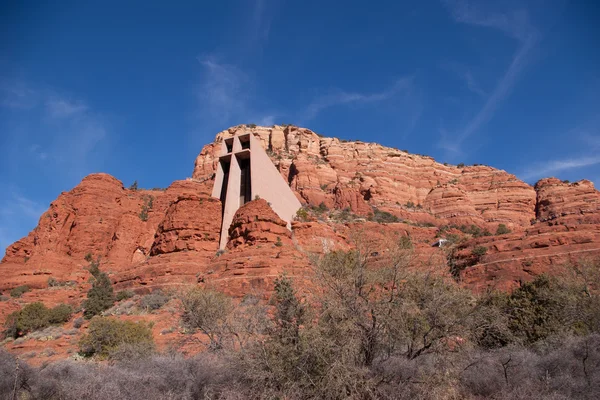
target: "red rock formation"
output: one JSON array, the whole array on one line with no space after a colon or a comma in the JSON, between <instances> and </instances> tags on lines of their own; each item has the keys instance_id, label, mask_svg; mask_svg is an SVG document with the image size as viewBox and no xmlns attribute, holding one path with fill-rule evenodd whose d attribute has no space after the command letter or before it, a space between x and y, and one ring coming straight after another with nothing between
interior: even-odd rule
<instances>
[{"instance_id":1,"label":"red rock formation","mask_svg":"<svg viewBox=\"0 0 600 400\"><path fill-rule=\"evenodd\" d=\"M195 162L193 179L175 182L165 190L127 190L117 179L105 174L91 174L72 190L61 194L41 217L37 227L26 237L8 247L0 265L0 290L4 291L25 283L34 289L19 299L0 302L0 321L23 304L39 300L50 306L63 302L79 306L89 287L86 256L101 257L101 269L107 272L117 289L128 288L143 292L160 287L209 286L238 297L252 293L267 297L274 279L283 272L293 277L301 287L309 287L312 279L310 255L351 248L354 235L359 232L373 242L376 257L384 256L400 237L410 237L415 250L415 266L444 265L449 248L430 247L439 235L459 235L464 239L453 254L463 284L478 291L491 286L508 290L542 272L553 272L566 262L600 255L600 194L588 180L569 184L553 178L541 180L533 188L510 174L487 166L457 167L438 163L429 157L415 155L376 144L322 137L307 129L290 126L256 127L238 126L219 133L214 142L204 147ZM282 175L304 204L316 207L322 203L334 211L311 215L306 222L294 221L290 231L264 200L252 201L240 208L235 216L226 252L217 252L222 210L220 201L211 197L218 147L222 140L241 131L253 132L265 148ZM475 238L456 229L440 230L443 225L475 225L493 233L501 222L513 232L508 234ZM397 216L401 222L380 224L365 220L375 209ZM486 247L487 253L476 260L471 253L478 246ZM63 356L70 345L58 340L54 348ZM48 287L49 278L69 284L61 287ZM18 344L14 349L18 352L30 351L30 344ZM353 215L348 219L339 219L343 209L349 209Z\"/></svg>"},{"instance_id":2,"label":"red rock formation","mask_svg":"<svg viewBox=\"0 0 600 400\"><path fill-rule=\"evenodd\" d=\"M342 141L332 138L324 138L305 128L275 126L271 128L260 127L252 128L243 125L231 128L218 134L215 143L206 145L196 160L193 177L199 179L207 179L215 173L217 145L225 138L241 132L252 132L259 138L284 177L304 202L314 206L324 203L327 207L350 208L357 214L366 215L370 206L422 205L424 209L439 218L451 218L445 222L461 223L467 221L481 225L503 223L512 228L526 227L535 215L536 193L534 189L511 174L485 166L459 168L438 163L429 157L414 155L395 149L372 143ZM461 193L459 202L455 203L457 193Z\"/></svg>"},{"instance_id":3,"label":"red rock formation","mask_svg":"<svg viewBox=\"0 0 600 400\"><path fill-rule=\"evenodd\" d=\"M510 289L518 286L520 281L527 281L542 273L552 273L561 269L568 264L591 258L600 257L600 193L595 190L592 183L585 180L571 184L562 182L554 177L539 181L535 186L537 193L537 202L536 206L538 221L534 220L532 225L521 232L495 237L480 238L462 245L462 251L458 253L458 259L463 262L470 257L470 253L475 246L487 247L488 252L478 263L465 269L462 274L463 282L470 287L479 288L494 286L504 289Z\"/></svg>"},{"instance_id":4,"label":"red rock formation","mask_svg":"<svg viewBox=\"0 0 600 400\"><path fill-rule=\"evenodd\" d=\"M594 223L599 223L595 218L600 214L600 193L594 187L593 183L587 180L583 180L573 183L566 183L554 178L541 179L536 183L535 188L537 192L537 200L536 217L541 221L553 220L562 217L566 217L579 216L578 221L582 222L591 218Z\"/></svg>"},{"instance_id":5,"label":"red rock formation","mask_svg":"<svg viewBox=\"0 0 600 400\"><path fill-rule=\"evenodd\" d=\"M245 245L253 246L261 243L268 244L268 243L275 244L279 247L283 245L283 240L290 243L291 233L286 227L286 222L279 218L265 199L257 199L246 204L238 209L234 217L229 231L230 239L227 245L229 249Z\"/></svg>"},{"instance_id":6,"label":"red rock formation","mask_svg":"<svg viewBox=\"0 0 600 400\"><path fill-rule=\"evenodd\" d=\"M150 253L151 256L180 251L207 251L213 253L217 251L219 239L221 220L221 202L215 198L190 194L179 197L171 203L167 210L163 221L159 224Z\"/></svg>"}]
</instances>

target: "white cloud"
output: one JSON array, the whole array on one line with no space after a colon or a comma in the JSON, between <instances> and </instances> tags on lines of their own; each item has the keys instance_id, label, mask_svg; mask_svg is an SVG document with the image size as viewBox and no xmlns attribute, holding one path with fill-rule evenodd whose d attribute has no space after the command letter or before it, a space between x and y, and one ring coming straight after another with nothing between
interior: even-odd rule
<instances>
[{"instance_id":1,"label":"white cloud","mask_svg":"<svg viewBox=\"0 0 600 400\"><path fill-rule=\"evenodd\" d=\"M303 119L307 121L314 118L325 109L338 105L357 104L368 104L387 100L400 93L410 91L413 85L413 77L407 77L398 80L390 87L383 91L369 94L354 92L347 92L337 89L333 90L327 94L316 98L308 105Z\"/></svg>"},{"instance_id":2,"label":"white cloud","mask_svg":"<svg viewBox=\"0 0 600 400\"><path fill-rule=\"evenodd\" d=\"M455 62L444 62L441 66L442 68L451 72L455 75L461 80L464 81L468 89L472 92L483 98L484 98L488 95L482 89L473 75L472 71L467 67L459 63ZM461 102L457 100L457 103Z\"/></svg>"},{"instance_id":3,"label":"white cloud","mask_svg":"<svg viewBox=\"0 0 600 400\"><path fill-rule=\"evenodd\" d=\"M2 80L0 83L0 106L11 109L30 109L36 106L39 97L39 93L30 87L24 82L17 80Z\"/></svg>"},{"instance_id":4,"label":"white cloud","mask_svg":"<svg viewBox=\"0 0 600 400\"><path fill-rule=\"evenodd\" d=\"M486 100L483 106L458 134L451 138L452 144L442 143L442 147L452 147L457 148L469 137L479 131L481 127L490 120L503 100L508 97L519 77L529 62L530 54L539 40L539 33L530 25L527 12L523 10L507 13L499 13L485 12L466 1L445 1L456 22L499 30L518 41L519 45L508 67ZM481 2L476 4L480 6Z\"/></svg>"},{"instance_id":5,"label":"white cloud","mask_svg":"<svg viewBox=\"0 0 600 400\"><path fill-rule=\"evenodd\" d=\"M466 71L464 75L464 78L466 81L468 89L474 93L482 97L486 97L486 93L483 91L475 80L470 71Z\"/></svg>"},{"instance_id":6,"label":"white cloud","mask_svg":"<svg viewBox=\"0 0 600 400\"><path fill-rule=\"evenodd\" d=\"M258 125L265 126L270 126L274 125L275 121L275 116L273 115L268 115L259 119Z\"/></svg>"},{"instance_id":7,"label":"white cloud","mask_svg":"<svg viewBox=\"0 0 600 400\"><path fill-rule=\"evenodd\" d=\"M253 47L262 45L268 39L270 30L271 23L273 16L273 8L271 5L269 0L256 0L251 15L251 30L249 38Z\"/></svg>"},{"instance_id":8,"label":"white cloud","mask_svg":"<svg viewBox=\"0 0 600 400\"><path fill-rule=\"evenodd\" d=\"M595 156L579 157L568 158L570 159L555 160L544 163L540 163L528 168L519 175L522 179L527 181L534 179L552 176L559 173L570 170L575 169L592 166L600 164L600 155Z\"/></svg>"},{"instance_id":9,"label":"white cloud","mask_svg":"<svg viewBox=\"0 0 600 400\"><path fill-rule=\"evenodd\" d=\"M87 106L81 102L71 102L62 98L54 97L46 100L46 106L47 110L51 117L56 118L63 118L70 117L75 115L80 114L88 110Z\"/></svg>"},{"instance_id":10,"label":"white cloud","mask_svg":"<svg viewBox=\"0 0 600 400\"><path fill-rule=\"evenodd\" d=\"M80 177L90 172L89 165L94 161L89 155L108 137L107 120L98 113L93 111L83 100L64 95L62 91L21 81L3 80L0 93L5 100L8 92L12 97L9 102L3 101L3 106L7 108L6 120L10 129L3 133L6 137L6 143L10 144L12 151L7 157L12 159L11 164L17 165L24 160L36 160L44 162L44 168L58 168L57 173L62 176L69 175Z\"/></svg>"},{"instance_id":11,"label":"white cloud","mask_svg":"<svg viewBox=\"0 0 600 400\"><path fill-rule=\"evenodd\" d=\"M199 94L201 113L209 116L221 123L230 123L237 117L243 116L247 113L248 105L247 107L248 92L247 87L250 83L248 78L244 72L235 66L218 62L214 57L198 58L199 63L205 68Z\"/></svg>"},{"instance_id":12,"label":"white cloud","mask_svg":"<svg viewBox=\"0 0 600 400\"><path fill-rule=\"evenodd\" d=\"M6 229L5 227L0 226L0 260L4 257L6 248L11 244L13 243L13 238L9 234Z\"/></svg>"},{"instance_id":13,"label":"white cloud","mask_svg":"<svg viewBox=\"0 0 600 400\"><path fill-rule=\"evenodd\" d=\"M0 209L0 259L4 255L6 247L27 234L30 229L35 227L41 216L47 209L39 203L24 196L13 189L3 187L2 194L0 194L0 199L2 206Z\"/></svg>"},{"instance_id":14,"label":"white cloud","mask_svg":"<svg viewBox=\"0 0 600 400\"><path fill-rule=\"evenodd\" d=\"M243 123L254 123L258 125L269 126L274 124L276 116L280 114L261 106L262 102L254 87L254 83L244 71L234 65L221 62L215 56L209 56L197 59L203 68L202 80L199 89L198 98L203 127L209 129L224 129L231 126Z\"/></svg>"},{"instance_id":15,"label":"white cloud","mask_svg":"<svg viewBox=\"0 0 600 400\"><path fill-rule=\"evenodd\" d=\"M45 210L45 207L34 201L16 193L13 193L12 197L19 212L30 218L37 220Z\"/></svg>"}]
</instances>

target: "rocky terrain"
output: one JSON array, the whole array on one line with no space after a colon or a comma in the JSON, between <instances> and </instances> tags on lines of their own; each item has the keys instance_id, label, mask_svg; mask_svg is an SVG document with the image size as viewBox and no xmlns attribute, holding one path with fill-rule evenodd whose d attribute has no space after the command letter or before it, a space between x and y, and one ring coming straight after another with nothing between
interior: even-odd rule
<instances>
[{"instance_id":1,"label":"rocky terrain","mask_svg":"<svg viewBox=\"0 0 600 400\"><path fill-rule=\"evenodd\" d=\"M0 321L24 304L39 300L50 306L63 302L78 307L89 288L88 260L100 257L100 268L108 274L116 290L129 289L142 295L158 288L173 290L195 284L213 287L239 298L252 293L267 296L274 278L284 272L309 286L311 273L310 255L352 247L352 235L359 231L381 244L375 254L387 252L384 239L409 236L414 246L418 265L432 262L445 265L461 284L480 292L489 286L508 291L544 272L550 272L570 261L600 256L600 193L587 180L569 183L553 178L543 179L533 187L506 172L489 166L442 165L431 158L376 144L322 137L308 129L291 126L258 127L241 125L219 133L213 142L204 147L195 161L192 178L176 181L164 190L126 189L118 179L106 174L92 174L70 191L62 193L40 218L38 225L29 235L8 247L0 265L0 291L7 295L10 290L23 284L32 289L21 297L0 302ZM221 140L241 132L252 132L261 142L281 174L305 207L290 231L264 200L252 201L237 211L225 252L217 251L221 224L221 203L210 196L218 158L217 154ZM50 359L63 357L75 348L72 337L64 334L38 345L35 340L7 343L7 347L18 353L40 352L40 348L52 348ZM163 347L182 339L172 312L162 310L140 318L156 321L153 331ZM440 237L453 239L442 247L431 247ZM483 255L473 250L484 247Z\"/></svg>"}]
</instances>

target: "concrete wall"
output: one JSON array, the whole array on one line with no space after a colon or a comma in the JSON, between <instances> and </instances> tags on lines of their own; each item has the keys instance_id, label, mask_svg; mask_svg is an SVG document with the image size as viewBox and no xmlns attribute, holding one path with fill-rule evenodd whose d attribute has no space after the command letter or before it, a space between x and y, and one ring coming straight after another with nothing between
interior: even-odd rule
<instances>
[{"instance_id":1,"label":"concrete wall","mask_svg":"<svg viewBox=\"0 0 600 400\"><path fill-rule=\"evenodd\" d=\"M301 207L301 204L292 191L262 147L260 141L250 134L252 189L252 198L254 199L257 195L271 203L272 209L284 220L288 223L288 228L291 227L291 222L296 214L297 210Z\"/></svg>"},{"instance_id":2,"label":"concrete wall","mask_svg":"<svg viewBox=\"0 0 600 400\"><path fill-rule=\"evenodd\" d=\"M240 206L240 192L241 174L237 155L250 158L252 200L257 196L270 203L272 208L280 218L287 221L289 230L292 221L301 204L268 156L262 146L260 141L255 138L253 134L249 132L250 150L243 150L239 137L246 137L246 133L232 138L228 138L222 143L220 160L230 161L230 167L226 198L223 207L223 217L220 241L220 249L224 249L228 241L228 232L235 214ZM212 193L213 197L219 198L224 176L223 167L219 164L215 178L215 182ZM230 143L233 138L232 152L228 153L226 142Z\"/></svg>"}]
</instances>

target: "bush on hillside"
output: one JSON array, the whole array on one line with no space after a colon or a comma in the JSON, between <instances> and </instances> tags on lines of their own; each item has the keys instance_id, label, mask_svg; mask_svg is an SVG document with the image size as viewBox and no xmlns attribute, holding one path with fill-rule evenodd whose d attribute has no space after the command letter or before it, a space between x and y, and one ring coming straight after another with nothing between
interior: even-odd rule
<instances>
[{"instance_id":1,"label":"bush on hillside","mask_svg":"<svg viewBox=\"0 0 600 400\"><path fill-rule=\"evenodd\" d=\"M152 293L144 296L140 301L140 307L148 311L157 310L166 304L170 299L170 297L159 290L157 290Z\"/></svg>"},{"instance_id":2,"label":"bush on hillside","mask_svg":"<svg viewBox=\"0 0 600 400\"><path fill-rule=\"evenodd\" d=\"M18 298L22 296L22 294L23 294L30 291L30 289L27 285L23 285L13 288L10 292L10 296L14 298Z\"/></svg>"},{"instance_id":3,"label":"bush on hillside","mask_svg":"<svg viewBox=\"0 0 600 400\"><path fill-rule=\"evenodd\" d=\"M222 348L224 339L228 333L227 318L231 313L233 309L233 305L231 299L222 293L207 289L201 288L194 288L183 294L180 298L182 302L184 311L182 315L182 321L185 328L193 331L198 330L207 336L210 341L208 347L214 350Z\"/></svg>"},{"instance_id":4,"label":"bush on hillside","mask_svg":"<svg viewBox=\"0 0 600 400\"><path fill-rule=\"evenodd\" d=\"M40 330L54 324L61 324L66 322L71 318L72 312L72 308L66 304L61 304L51 309L47 308L43 303L38 302L28 304L21 309L10 314L5 323L5 335L16 338L37 330Z\"/></svg>"},{"instance_id":5,"label":"bush on hillside","mask_svg":"<svg viewBox=\"0 0 600 400\"><path fill-rule=\"evenodd\" d=\"M511 230L504 224L499 224L496 231L496 235L502 235L511 233Z\"/></svg>"},{"instance_id":6,"label":"bush on hillside","mask_svg":"<svg viewBox=\"0 0 600 400\"><path fill-rule=\"evenodd\" d=\"M399 222L399 218L392 214L388 212L379 210L378 208L373 208L373 213L369 214L368 219L370 221L380 223L394 223Z\"/></svg>"},{"instance_id":7,"label":"bush on hillside","mask_svg":"<svg viewBox=\"0 0 600 400\"><path fill-rule=\"evenodd\" d=\"M129 321L122 321L111 318L96 316L90 322L88 329L88 333L81 338L79 345L81 354L88 356L96 355L101 358L109 358L113 352L117 352L121 346L134 346L139 354L151 354L154 350L154 343L150 326L144 323L137 323Z\"/></svg>"},{"instance_id":8,"label":"bush on hillside","mask_svg":"<svg viewBox=\"0 0 600 400\"><path fill-rule=\"evenodd\" d=\"M115 297L116 301L120 301L125 300L132 298L135 294L133 291L129 290L122 290L118 292L117 292Z\"/></svg>"},{"instance_id":9,"label":"bush on hillside","mask_svg":"<svg viewBox=\"0 0 600 400\"><path fill-rule=\"evenodd\" d=\"M92 275L92 286L87 295L87 300L83 301L84 315L85 319L90 319L94 316L99 314L113 306L115 301L115 298L112 284L106 273L100 271L99 266L99 261L91 261L89 271Z\"/></svg>"}]
</instances>

